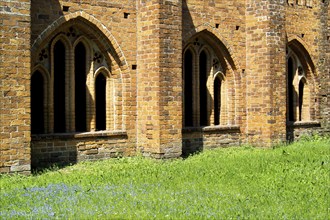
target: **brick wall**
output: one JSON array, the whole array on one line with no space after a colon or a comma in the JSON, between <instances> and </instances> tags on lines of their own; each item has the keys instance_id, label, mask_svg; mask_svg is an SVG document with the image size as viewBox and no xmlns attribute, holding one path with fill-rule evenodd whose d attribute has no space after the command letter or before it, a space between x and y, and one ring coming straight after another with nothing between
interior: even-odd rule
<instances>
[{"instance_id":1,"label":"brick wall","mask_svg":"<svg viewBox=\"0 0 330 220\"><path fill-rule=\"evenodd\" d=\"M247 1L246 12L246 63L247 67L246 74L246 87L247 135L249 142L259 145L272 145L273 142L284 141L286 130L285 124L286 120L286 107L282 104L286 103L286 88L285 84L286 80L285 47L285 30L284 32L285 7L283 1L265 1Z\"/></svg>"},{"instance_id":2,"label":"brick wall","mask_svg":"<svg viewBox=\"0 0 330 220\"><path fill-rule=\"evenodd\" d=\"M137 144L141 151L146 155L157 157L178 157L181 153L181 129L182 125L181 108L181 70L181 55L182 51L181 46L181 5L180 1L150 1L138 1L138 10L137 31L138 35L137 62L138 66L137 91L137 99L138 103L137 116Z\"/></svg>"},{"instance_id":3,"label":"brick wall","mask_svg":"<svg viewBox=\"0 0 330 220\"><path fill-rule=\"evenodd\" d=\"M294 39L300 42L311 58L311 62L315 66L315 70L311 74L311 85L313 85L314 89L311 94L312 97L311 102L314 107L312 116L310 121L321 122L321 128L317 129L318 125L317 123L307 123L303 127L301 124L293 125L288 127L288 131L291 135L293 130L297 130L295 137L300 133L305 130L312 134L315 129L320 132L329 132L329 113L330 101L329 97L330 93L330 82L329 41L329 1L310 1L304 5L303 1L296 3L290 0L286 7L286 15L285 28L288 40L289 41Z\"/></svg>"},{"instance_id":4,"label":"brick wall","mask_svg":"<svg viewBox=\"0 0 330 220\"><path fill-rule=\"evenodd\" d=\"M0 1L0 68L0 158L0 172L21 172L25 173L30 171L30 104L30 74L29 76L30 68L30 1L26 0L14 1Z\"/></svg>"},{"instance_id":5,"label":"brick wall","mask_svg":"<svg viewBox=\"0 0 330 220\"><path fill-rule=\"evenodd\" d=\"M223 147L238 146L241 144L241 134L239 126L209 126L211 127L197 128L183 128L183 137L182 144L183 144L182 148L183 156L187 156L194 153L202 151L207 149L211 149L219 147Z\"/></svg>"},{"instance_id":6,"label":"brick wall","mask_svg":"<svg viewBox=\"0 0 330 220\"><path fill-rule=\"evenodd\" d=\"M279 142L296 139L305 133L330 131L330 56L329 1L294 1L246 0L228 1L212 0L208 1L194 0L121 0L103 1L73 0L11 0L0 0L0 23L1 27L0 44L0 109L1 113L0 130L1 149L0 172L29 172L32 158L32 167L45 166L54 163L73 163L83 160L91 160L116 156L129 156L141 152L146 156L160 158L175 157L202 149L235 145L248 142L260 146L270 146ZM89 52L99 50L100 54L90 54L89 59L94 61L101 54L106 57L107 93L107 131L95 131L95 75L99 70L97 65L90 65L87 83L88 94L86 111L88 124L86 133L75 133L73 103L77 97L68 93L65 104L69 111L65 114L68 119L66 134L53 134L52 101L46 102L47 116L45 134L30 135L30 86L31 74L38 70L52 75L51 61L52 43L56 37L66 35L69 56L67 67L73 72L72 50L76 38L72 37L71 28L84 36ZM212 79L218 73L212 59L207 64L211 69L207 81L209 127L183 128L184 83L182 74L183 64L183 52L194 43L204 44L196 49L195 59L203 48L210 48L208 54L218 58L222 68L222 79L226 79L221 90L222 99L220 125L215 126ZM292 51L300 60L300 64L305 68L308 92L304 97L303 121L288 121L287 56ZM295 94L295 111L299 111L299 94ZM294 79L295 89L299 90L299 76ZM47 88L51 90L52 79L50 75ZM196 122L200 119L197 110L194 116ZM195 72L200 69L196 61ZM197 98L193 104L199 108ZM195 83L196 91L200 84ZM47 98L53 95L50 91ZM68 92L71 87L66 85Z\"/></svg>"},{"instance_id":7,"label":"brick wall","mask_svg":"<svg viewBox=\"0 0 330 220\"><path fill-rule=\"evenodd\" d=\"M76 163L82 161L89 161L107 158L130 156L135 155L135 147L133 143L128 143L127 132L117 131L110 132L95 132L75 134L71 133L65 134L43 135L33 136L31 148L32 154L32 168L43 168L55 165L63 166Z\"/></svg>"}]
</instances>

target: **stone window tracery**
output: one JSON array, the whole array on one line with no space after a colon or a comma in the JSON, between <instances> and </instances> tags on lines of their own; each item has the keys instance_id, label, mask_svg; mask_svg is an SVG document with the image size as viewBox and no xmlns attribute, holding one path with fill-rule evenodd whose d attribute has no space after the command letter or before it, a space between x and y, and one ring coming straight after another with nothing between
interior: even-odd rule
<instances>
[{"instance_id":1,"label":"stone window tracery","mask_svg":"<svg viewBox=\"0 0 330 220\"><path fill-rule=\"evenodd\" d=\"M229 117L228 105L227 101L229 92L225 78L227 68L223 67L217 54L209 44L201 38L195 38L186 48L183 55L184 62L183 75L183 82L184 86L183 91L184 98L183 103L183 126L186 127L212 126L219 125L226 125L230 124Z\"/></svg>"},{"instance_id":2,"label":"stone window tracery","mask_svg":"<svg viewBox=\"0 0 330 220\"><path fill-rule=\"evenodd\" d=\"M110 72L109 61L104 58L108 55L103 53L94 41L89 39L79 28L70 27L66 30L59 33L38 51L34 70L31 77L31 103L33 106L31 114L32 134L49 133L85 132L99 130L107 130L113 127L110 120L112 111L113 99L110 95L114 95L110 92L110 87L113 86L110 79ZM45 70L46 74L49 78L49 82L43 78L40 78L40 69ZM42 96L50 97L46 99ZM42 89L43 93L39 93ZM101 73L98 72L102 69Z\"/></svg>"},{"instance_id":3,"label":"stone window tracery","mask_svg":"<svg viewBox=\"0 0 330 220\"><path fill-rule=\"evenodd\" d=\"M287 61L287 102L288 100L287 109L287 113L288 121L310 121L310 101L311 97L309 85L307 78L306 72L298 56L293 51L289 49Z\"/></svg>"}]
</instances>

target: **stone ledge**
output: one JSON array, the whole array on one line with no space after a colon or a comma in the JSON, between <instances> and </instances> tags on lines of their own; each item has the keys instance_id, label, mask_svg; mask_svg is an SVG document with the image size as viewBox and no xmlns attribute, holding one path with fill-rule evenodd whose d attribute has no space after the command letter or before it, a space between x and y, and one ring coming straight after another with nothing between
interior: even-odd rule
<instances>
[{"instance_id":1,"label":"stone ledge","mask_svg":"<svg viewBox=\"0 0 330 220\"><path fill-rule=\"evenodd\" d=\"M302 128L317 127L321 127L321 126L320 122L316 121L299 121L291 122L291 121L287 123L288 128L289 127L298 128Z\"/></svg>"},{"instance_id":2,"label":"stone ledge","mask_svg":"<svg viewBox=\"0 0 330 220\"><path fill-rule=\"evenodd\" d=\"M218 125L216 126L195 127L186 127L182 129L183 134L184 133L195 132L231 132L229 133L236 132L240 132L240 126L236 125Z\"/></svg>"},{"instance_id":3,"label":"stone ledge","mask_svg":"<svg viewBox=\"0 0 330 220\"><path fill-rule=\"evenodd\" d=\"M59 133L45 134L41 134L31 135L32 141L34 140L51 139L72 139L85 138L89 138L94 137L92 138L109 137L127 137L127 133L126 131L118 130L116 131L101 131L87 132L83 132L63 133Z\"/></svg>"}]
</instances>

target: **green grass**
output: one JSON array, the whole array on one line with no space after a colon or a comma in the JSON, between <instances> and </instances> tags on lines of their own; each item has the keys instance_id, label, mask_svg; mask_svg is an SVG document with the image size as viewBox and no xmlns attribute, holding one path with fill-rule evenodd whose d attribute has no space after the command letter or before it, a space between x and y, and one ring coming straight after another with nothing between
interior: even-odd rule
<instances>
[{"instance_id":1,"label":"green grass","mask_svg":"<svg viewBox=\"0 0 330 220\"><path fill-rule=\"evenodd\" d=\"M211 150L183 159L164 161L141 158L142 157L113 159L95 162L87 162L56 170L46 171L37 175L26 176L16 175L0 175L0 219L157 219L312 219L329 219L330 206L329 202L330 182L329 178L330 164L330 138L315 138L310 140L301 141L288 146L282 146L275 149L258 149L250 147L243 147Z\"/></svg>"}]
</instances>

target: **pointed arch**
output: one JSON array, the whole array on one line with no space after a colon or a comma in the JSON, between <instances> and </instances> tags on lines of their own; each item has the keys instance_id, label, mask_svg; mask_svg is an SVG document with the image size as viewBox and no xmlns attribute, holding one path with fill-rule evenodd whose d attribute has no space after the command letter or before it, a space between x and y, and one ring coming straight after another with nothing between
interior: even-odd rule
<instances>
[{"instance_id":1,"label":"pointed arch","mask_svg":"<svg viewBox=\"0 0 330 220\"><path fill-rule=\"evenodd\" d=\"M317 75L316 72L316 68L308 50L306 43L301 39L297 37L293 36L288 38L287 51L287 93L288 99L287 109L288 115L288 121L308 121L312 119L311 112L316 112L316 106L311 104L315 102L316 98L316 88L315 84Z\"/></svg>"},{"instance_id":2,"label":"pointed arch","mask_svg":"<svg viewBox=\"0 0 330 220\"><path fill-rule=\"evenodd\" d=\"M183 44L185 48L189 43L190 39L201 34L208 37L208 40L213 41L212 46L214 46L217 50L222 51L223 56L225 56L231 66L231 69L233 69L235 73L237 78L241 78L239 70L241 69L241 65L234 52L231 48L232 48L225 38L224 39L218 29L215 28L207 22L196 27L185 34L183 36Z\"/></svg>"},{"instance_id":3,"label":"pointed arch","mask_svg":"<svg viewBox=\"0 0 330 220\"><path fill-rule=\"evenodd\" d=\"M110 78L111 77L111 73L109 69L103 66L99 68L95 71L94 76L95 79L98 75L99 74L106 74L106 77Z\"/></svg>"},{"instance_id":4,"label":"pointed arch","mask_svg":"<svg viewBox=\"0 0 330 220\"><path fill-rule=\"evenodd\" d=\"M233 60L230 55L229 51L219 39L214 35L206 30L202 30L202 31L193 35L190 39L185 42L185 46L183 50L184 64L184 91L188 89L185 86L186 80L187 58L187 54L190 54L192 62L193 76L193 91L189 93L192 97L193 103L193 117L195 126L224 125L233 124L240 118L235 114L238 107L239 98L235 96L239 91L238 82L240 78ZM184 103L184 108L187 108L186 103L191 102L185 98L190 96L185 94ZM218 78L221 73L222 79ZM227 80L224 82L225 76Z\"/></svg>"},{"instance_id":5,"label":"pointed arch","mask_svg":"<svg viewBox=\"0 0 330 220\"><path fill-rule=\"evenodd\" d=\"M221 80L225 81L226 79L225 74L221 71L219 71L215 73L213 79L216 80L214 79L219 78Z\"/></svg>"},{"instance_id":6,"label":"pointed arch","mask_svg":"<svg viewBox=\"0 0 330 220\"><path fill-rule=\"evenodd\" d=\"M73 95L75 106L74 104L75 127L75 131L82 132L87 131L87 122L86 118L87 114L86 108L87 108L86 104L87 94L87 87L86 83L88 71L90 65L88 53L87 49L84 43L81 41L74 45L74 83L74 97Z\"/></svg>"},{"instance_id":7,"label":"pointed arch","mask_svg":"<svg viewBox=\"0 0 330 220\"><path fill-rule=\"evenodd\" d=\"M108 128L125 129L126 127L125 123L129 115L128 113L130 104L124 105L127 101L131 100L129 91L132 87L131 82L130 69L123 53L121 47L106 25L103 24L93 16L81 11L79 12L69 13L60 17L50 25L36 39L32 44L31 53L32 51L32 63L39 63L48 66L47 60L39 61L38 59L42 51L49 51L51 57L53 57L53 45L59 40L67 47L71 54L68 54L70 65L67 75L67 84L69 88L65 88L66 93L71 95L66 96L66 107L65 111L66 123L66 131L73 132L77 130L77 121L83 121L76 118L78 109L74 103L77 101L75 93L75 68L74 63L75 55L74 51L77 45L84 45L88 59L86 70L88 74L86 81L87 86L86 111L87 129L83 128L82 130L91 131L95 129L95 116L93 116L95 88L95 75L99 70L103 66L109 70L103 70L108 76L106 77L107 83L107 97L118 96L113 98L114 107L107 111L114 115L113 126L107 125ZM54 65L53 58L51 58L49 62L51 76L53 81ZM50 120L54 122L54 112L50 112ZM51 85L51 92L50 96L54 96L54 85ZM101 62L98 61L101 55ZM51 99L51 104L55 101Z\"/></svg>"},{"instance_id":8,"label":"pointed arch","mask_svg":"<svg viewBox=\"0 0 330 220\"><path fill-rule=\"evenodd\" d=\"M52 114L50 119L53 123L54 133L61 133L70 130L70 125L68 122L70 111L70 99L71 97L67 94L70 94L70 88L71 74L70 70L71 62L70 64L72 54L71 53L72 47L68 38L64 34L60 34L51 41L50 48L51 54L54 56L51 56L51 89L52 93L50 96L53 109Z\"/></svg>"},{"instance_id":9,"label":"pointed arch","mask_svg":"<svg viewBox=\"0 0 330 220\"><path fill-rule=\"evenodd\" d=\"M287 46L298 56L303 66L303 68L310 71L311 77L313 77L314 78L317 73L316 71L316 67L310 55L311 53L307 44L300 38L296 36L291 36L289 37L288 38L288 42Z\"/></svg>"},{"instance_id":10,"label":"pointed arch","mask_svg":"<svg viewBox=\"0 0 330 220\"><path fill-rule=\"evenodd\" d=\"M93 16L83 11L79 11L77 12L71 13L64 15L60 17L47 27L36 39L32 44L31 49L32 53L36 54L36 51L44 46L48 41L56 36L59 31L60 27L67 27L73 24L77 25L86 30L89 34L94 36L102 45L103 51L109 51L114 57L118 66L124 73L126 69L129 69L125 56L120 46L115 38L107 28L105 25ZM35 55L33 58L35 59Z\"/></svg>"},{"instance_id":11,"label":"pointed arch","mask_svg":"<svg viewBox=\"0 0 330 220\"><path fill-rule=\"evenodd\" d=\"M101 72L96 76L95 81L95 112L96 122L95 129L98 130L106 130L107 119L106 102L107 98L106 94L107 86L107 79L106 75Z\"/></svg>"},{"instance_id":12,"label":"pointed arch","mask_svg":"<svg viewBox=\"0 0 330 220\"><path fill-rule=\"evenodd\" d=\"M31 76L31 127L33 127L35 123L35 118L39 118L40 120L41 125L37 125L37 129L31 128L32 129L32 133L48 133L49 131L49 105L50 107L49 99L50 87L49 89L50 79L50 75L46 68L45 68L41 65L37 65L32 69ZM36 73L43 78L36 81L35 82L33 78ZM35 110L33 102L37 102L36 104L39 109Z\"/></svg>"}]
</instances>

